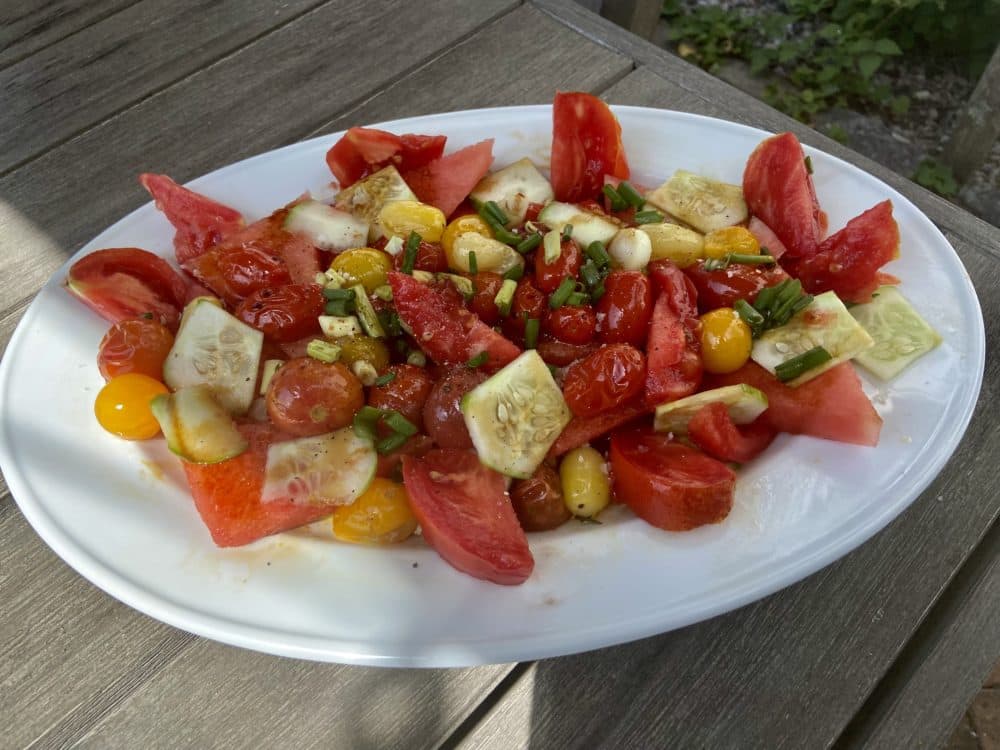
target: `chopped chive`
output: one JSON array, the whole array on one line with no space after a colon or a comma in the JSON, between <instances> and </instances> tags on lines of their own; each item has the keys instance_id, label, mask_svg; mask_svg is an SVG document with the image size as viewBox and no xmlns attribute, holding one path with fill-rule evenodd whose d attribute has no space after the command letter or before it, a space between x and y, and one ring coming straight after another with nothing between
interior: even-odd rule
<instances>
[{"instance_id":1,"label":"chopped chive","mask_svg":"<svg viewBox=\"0 0 1000 750\"><path fill-rule=\"evenodd\" d=\"M764 316L750 305L745 299L739 299L734 302L733 308L736 312L751 329L754 333L758 333L762 328L765 322Z\"/></svg>"},{"instance_id":2,"label":"chopped chive","mask_svg":"<svg viewBox=\"0 0 1000 750\"><path fill-rule=\"evenodd\" d=\"M605 293L605 287L603 281L601 281L593 286L590 291L590 297L592 302L596 302L601 299Z\"/></svg>"},{"instance_id":3,"label":"chopped chive","mask_svg":"<svg viewBox=\"0 0 1000 750\"><path fill-rule=\"evenodd\" d=\"M393 452L405 444L410 436L396 432L376 442L376 449L379 454L385 454Z\"/></svg>"},{"instance_id":4,"label":"chopped chive","mask_svg":"<svg viewBox=\"0 0 1000 750\"><path fill-rule=\"evenodd\" d=\"M634 217L635 223L640 225L644 224L661 223L664 221L664 216L659 212L654 210L638 211Z\"/></svg>"},{"instance_id":5,"label":"chopped chive","mask_svg":"<svg viewBox=\"0 0 1000 750\"><path fill-rule=\"evenodd\" d=\"M142 313L141 317L146 320L153 320L155 315L151 312L147 311L147 312Z\"/></svg>"},{"instance_id":6,"label":"chopped chive","mask_svg":"<svg viewBox=\"0 0 1000 750\"><path fill-rule=\"evenodd\" d=\"M536 232L527 237L517 244L515 248L518 253L525 254L537 248L542 241L542 233Z\"/></svg>"},{"instance_id":7,"label":"chopped chive","mask_svg":"<svg viewBox=\"0 0 1000 750\"><path fill-rule=\"evenodd\" d=\"M514 295L516 291L517 285L516 281L509 279L505 279L494 298L494 302L497 306L499 314L503 317L509 317L510 311Z\"/></svg>"},{"instance_id":8,"label":"chopped chive","mask_svg":"<svg viewBox=\"0 0 1000 750\"><path fill-rule=\"evenodd\" d=\"M572 238L573 228L573 224L568 223L563 226L561 233L561 239L563 242L567 241Z\"/></svg>"},{"instance_id":9,"label":"chopped chive","mask_svg":"<svg viewBox=\"0 0 1000 750\"><path fill-rule=\"evenodd\" d=\"M511 268L502 275L505 280L509 280L518 281L524 276L524 266L519 264Z\"/></svg>"},{"instance_id":10,"label":"chopped chive","mask_svg":"<svg viewBox=\"0 0 1000 750\"><path fill-rule=\"evenodd\" d=\"M540 320L536 318L527 318L525 322L525 347L528 349L534 349L536 346L539 334L540 324Z\"/></svg>"},{"instance_id":11,"label":"chopped chive","mask_svg":"<svg viewBox=\"0 0 1000 750\"><path fill-rule=\"evenodd\" d=\"M325 305L324 310L324 314L333 316L345 317L353 314L357 308L352 294L352 299L340 299L328 301Z\"/></svg>"},{"instance_id":12,"label":"chopped chive","mask_svg":"<svg viewBox=\"0 0 1000 750\"><path fill-rule=\"evenodd\" d=\"M708 258L702 263L703 270L708 271L712 271L723 270L727 268L729 264L727 259L723 258Z\"/></svg>"},{"instance_id":13,"label":"chopped chive","mask_svg":"<svg viewBox=\"0 0 1000 750\"><path fill-rule=\"evenodd\" d=\"M391 286L386 283L375 288L373 292L374 296L384 301L392 301L393 298Z\"/></svg>"},{"instance_id":14,"label":"chopped chive","mask_svg":"<svg viewBox=\"0 0 1000 750\"><path fill-rule=\"evenodd\" d=\"M570 294L566 302L567 305L572 306L577 306L582 305L588 302L590 298L587 293L579 292L575 292Z\"/></svg>"},{"instance_id":15,"label":"chopped chive","mask_svg":"<svg viewBox=\"0 0 1000 750\"><path fill-rule=\"evenodd\" d=\"M484 217L492 232L495 239L505 244L516 246L521 242L522 238L521 236L507 229L501 224L488 218Z\"/></svg>"},{"instance_id":16,"label":"chopped chive","mask_svg":"<svg viewBox=\"0 0 1000 750\"><path fill-rule=\"evenodd\" d=\"M417 427L405 417L398 410L387 410L383 412L382 422L396 433L401 434L408 437L417 433L418 431Z\"/></svg>"},{"instance_id":17,"label":"chopped chive","mask_svg":"<svg viewBox=\"0 0 1000 750\"><path fill-rule=\"evenodd\" d=\"M314 339L308 343L306 352L308 356L319 361L329 364L336 362L340 357L341 351L341 347L330 342L319 339Z\"/></svg>"},{"instance_id":18,"label":"chopped chive","mask_svg":"<svg viewBox=\"0 0 1000 750\"><path fill-rule=\"evenodd\" d=\"M397 376L395 372L390 371L378 377L373 383L377 386L383 386L387 385L395 380Z\"/></svg>"},{"instance_id":19,"label":"chopped chive","mask_svg":"<svg viewBox=\"0 0 1000 750\"><path fill-rule=\"evenodd\" d=\"M588 288L592 288L597 284L601 282L601 275L597 267L591 259L580 268L580 274L584 282Z\"/></svg>"},{"instance_id":20,"label":"chopped chive","mask_svg":"<svg viewBox=\"0 0 1000 750\"><path fill-rule=\"evenodd\" d=\"M624 201L631 206L638 209L644 205L645 199L626 181L622 181L617 188L617 192Z\"/></svg>"},{"instance_id":21,"label":"chopped chive","mask_svg":"<svg viewBox=\"0 0 1000 750\"><path fill-rule=\"evenodd\" d=\"M415 265L417 252L421 241L421 236L414 231L411 231L406 241L403 259L400 270L406 274L412 275Z\"/></svg>"},{"instance_id":22,"label":"chopped chive","mask_svg":"<svg viewBox=\"0 0 1000 750\"><path fill-rule=\"evenodd\" d=\"M468 360L465 364L468 369L475 369L480 367L486 363L488 359L488 355L487 352L483 351Z\"/></svg>"},{"instance_id":23,"label":"chopped chive","mask_svg":"<svg viewBox=\"0 0 1000 750\"><path fill-rule=\"evenodd\" d=\"M627 208L628 204L611 184L605 184L602 190L603 194L609 199L609 204L612 211L620 211Z\"/></svg>"},{"instance_id":24,"label":"chopped chive","mask_svg":"<svg viewBox=\"0 0 1000 750\"><path fill-rule=\"evenodd\" d=\"M330 301L341 300L351 300L355 299L355 295L353 289L333 288L325 288L321 291L325 299Z\"/></svg>"},{"instance_id":25,"label":"chopped chive","mask_svg":"<svg viewBox=\"0 0 1000 750\"><path fill-rule=\"evenodd\" d=\"M760 250L761 255L773 256L773 255L770 249L766 246L762 246L761 245Z\"/></svg>"},{"instance_id":26,"label":"chopped chive","mask_svg":"<svg viewBox=\"0 0 1000 750\"><path fill-rule=\"evenodd\" d=\"M832 359L832 355L822 346L817 346L778 365L775 369L775 375L783 382L795 379L807 371L816 368Z\"/></svg>"},{"instance_id":27,"label":"chopped chive","mask_svg":"<svg viewBox=\"0 0 1000 750\"><path fill-rule=\"evenodd\" d=\"M776 263L776 259L772 256L768 254L745 254L733 253L726 256L731 264L756 265L771 265Z\"/></svg>"},{"instance_id":28,"label":"chopped chive","mask_svg":"<svg viewBox=\"0 0 1000 750\"><path fill-rule=\"evenodd\" d=\"M763 314L768 311L776 296L781 284L773 286L767 287L759 292L752 306L759 312Z\"/></svg>"},{"instance_id":29,"label":"chopped chive","mask_svg":"<svg viewBox=\"0 0 1000 750\"><path fill-rule=\"evenodd\" d=\"M565 304L569 297L575 290L575 281L571 278L565 277L557 289L552 294L549 299L549 308L556 309Z\"/></svg>"},{"instance_id":30,"label":"chopped chive","mask_svg":"<svg viewBox=\"0 0 1000 750\"><path fill-rule=\"evenodd\" d=\"M599 269L607 267L610 263L611 259L604 246L600 241L593 241L587 247L585 252L593 261Z\"/></svg>"},{"instance_id":31,"label":"chopped chive","mask_svg":"<svg viewBox=\"0 0 1000 750\"><path fill-rule=\"evenodd\" d=\"M477 257L475 251L470 251L467 257L468 261L469 269L469 273L473 275L478 274L478 264Z\"/></svg>"},{"instance_id":32,"label":"chopped chive","mask_svg":"<svg viewBox=\"0 0 1000 750\"><path fill-rule=\"evenodd\" d=\"M382 327L388 336L399 336L403 334L403 330L400 324L398 314L390 310L378 311L377 316Z\"/></svg>"},{"instance_id":33,"label":"chopped chive","mask_svg":"<svg viewBox=\"0 0 1000 750\"><path fill-rule=\"evenodd\" d=\"M365 438L373 440L377 438L376 424L382 415L382 411L374 407L368 406L364 406L355 413L353 420L353 430L358 437Z\"/></svg>"},{"instance_id":34,"label":"chopped chive","mask_svg":"<svg viewBox=\"0 0 1000 750\"><path fill-rule=\"evenodd\" d=\"M804 160L805 166L808 174L812 175L814 171L813 166L811 156L806 156Z\"/></svg>"},{"instance_id":35,"label":"chopped chive","mask_svg":"<svg viewBox=\"0 0 1000 750\"><path fill-rule=\"evenodd\" d=\"M494 201L488 201L483 204L483 210L489 217L492 221L502 225L506 225L509 219L501 207Z\"/></svg>"}]
</instances>

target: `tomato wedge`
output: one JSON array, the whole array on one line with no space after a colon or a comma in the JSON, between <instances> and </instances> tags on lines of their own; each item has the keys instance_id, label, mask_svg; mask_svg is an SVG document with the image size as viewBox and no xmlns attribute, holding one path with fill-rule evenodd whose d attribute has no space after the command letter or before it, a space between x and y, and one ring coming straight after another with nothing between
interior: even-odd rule
<instances>
[{"instance_id":1,"label":"tomato wedge","mask_svg":"<svg viewBox=\"0 0 1000 750\"><path fill-rule=\"evenodd\" d=\"M697 446L710 455L724 461L745 462L754 458L769 446L778 432L765 419L760 418L747 425L739 427L733 423L727 407L721 403L717 402L706 405L693 416L688 425L689 437Z\"/></svg>"},{"instance_id":2,"label":"tomato wedge","mask_svg":"<svg viewBox=\"0 0 1000 750\"><path fill-rule=\"evenodd\" d=\"M530 575L535 564L524 534L505 489L505 478L497 472L482 465L474 451L437 449L420 457L402 456L404 482L414 514L420 523L423 536L445 561L457 569L474 577L504 585L521 585Z\"/></svg>"},{"instance_id":3,"label":"tomato wedge","mask_svg":"<svg viewBox=\"0 0 1000 750\"><path fill-rule=\"evenodd\" d=\"M611 431L649 413L649 409L639 400L635 402L623 405L613 411L587 417L573 417L553 444L548 453L549 458L558 457L572 450L602 437Z\"/></svg>"},{"instance_id":4,"label":"tomato wedge","mask_svg":"<svg viewBox=\"0 0 1000 750\"><path fill-rule=\"evenodd\" d=\"M752 304L761 290L789 278L788 273L778 265L764 266L733 264L725 269L706 271L703 260L684 269L685 275L692 281L697 292L698 310L703 313L722 307L732 307L736 300L743 299Z\"/></svg>"},{"instance_id":5,"label":"tomato wedge","mask_svg":"<svg viewBox=\"0 0 1000 750\"><path fill-rule=\"evenodd\" d=\"M652 525L669 531L682 531L723 520L732 508L736 475L723 463L664 435L654 433L647 429L635 429L612 434L609 454L613 476L613 487L615 498L629 506L637 515Z\"/></svg>"},{"instance_id":6,"label":"tomato wedge","mask_svg":"<svg viewBox=\"0 0 1000 750\"><path fill-rule=\"evenodd\" d=\"M150 316L171 330L176 330L188 293L188 283L163 258L138 248L110 248L97 251L82 258L71 267L67 276L66 288L105 319L114 323L125 319Z\"/></svg>"},{"instance_id":7,"label":"tomato wedge","mask_svg":"<svg viewBox=\"0 0 1000 750\"><path fill-rule=\"evenodd\" d=\"M645 400L648 405L655 406L693 394L701 382L703 371L700 342L701 324L697 314L696 295L694 285L677 266L667 260L659 260L650 264L649 272L660 292L654 306L647 342L647 372L645 386Z\"/></svg>"},{"instance_id":8,"label":"tomato wedge","mask_svg":"<svg viewBox=\"0 0 1000 750\"><path fill-rule=\"evenodd\" d=\"M341 188L346 188L362 178L392 163L401 172L424 166L442 155L447 140L445 135L424 135L410 134L400 135L373 128L352 127L327 153L326 162Z\"/></svg>"},{"instance_id":9,"label":"tomato wedge","mask_svg":"<svg viewBox=\"0 0 1000 750\"><path fill-rule=\"evenodd\" d=\"M605 175L628 180L630 172L621 138L621 126L606 103L591 94L582 92L557 92L553 104L553 138L551 152L551 181L556 200L570 202L597 198L603 189Z\"/></svg>"},{"instance_id":10,"label":"tomato wedge","mask_svg":"<svg viewBox=\"0 0 1000 750\"><path fill-rule=\"evenodd\" d=\"M422 202L435 206L450 217L488 171L493 159L492 150L494 139L490 138L436 159L422 166L402 172L402 177Z\"/></svg>"},{"instance_id":11,"label":"tomato wedge","mask_svg":"<svg viewBox=\"0 0 1000 750\"><path fill-rule=\"evenodd\" d=\"M153 198L158 209L162 211L175 229L174 245L177 261L182 264L196 257L241 229L245 221L238 211L179 185L166 175L145 173L139 176L140 182Z\"/></svg>"},{"instance_id":12,"label":"tomato wedge","mask_svg":"<svg viewBox=\"0 0 1000 750\"><path fill-rule=\"evenodd\" d=\"M392 270L388 275L393 294L393 301L400 319L412 330L414 338L425 352L438 364L463 364L484 351L488 356L484 368L495 371L514 360L522 351L517 346L481 321L475 314L468 311L446 291L418 281L409 275Z\"/></svg>"}]
</instances>

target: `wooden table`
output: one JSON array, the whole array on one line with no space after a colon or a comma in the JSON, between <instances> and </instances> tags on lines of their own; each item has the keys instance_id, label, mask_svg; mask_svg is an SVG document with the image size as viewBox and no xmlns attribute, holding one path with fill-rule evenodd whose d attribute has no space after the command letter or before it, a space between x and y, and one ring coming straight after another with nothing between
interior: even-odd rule
<instances>
[{"instance_id":1,"label":"wooden table","mask_svg":"<svg viewBox=\"0 0 1000 750\"><path fill-rule=\"evenodd\" d=\"M591 653L538 662L456 670L384 670L298 662L226 647L162 625L109 598L59 561L29 528L4 487L0 508L0 745L127 747L705 747L938 746L1000 652L1000 487L998 483L1000 363L989 358L979 408L957 453L937 480L901 517L859 550L802 582L749 607L673 633ZM22 1L1 0L0 13L0 339L5 343L38 287L87 239L147 199L134 176L152 165L182 181L259 152L346 126L445 110L551 101L554 90L590 90L615 103L657 106L723 117L776 131L785 129L872 172L908 196L940 226L961 256L980 294L991 352L1000 334L1000 231L566 0L410 0L288 0L250 4L234 0L52 0L28 14Z\"/></svg>"}]
</instances>

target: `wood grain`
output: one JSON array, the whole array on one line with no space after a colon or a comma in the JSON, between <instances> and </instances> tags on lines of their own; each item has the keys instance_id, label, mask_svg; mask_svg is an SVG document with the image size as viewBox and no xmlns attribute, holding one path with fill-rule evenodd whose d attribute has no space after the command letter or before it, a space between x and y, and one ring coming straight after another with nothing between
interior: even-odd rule
<instances>
[{"instance_id":1,"label":"wood grain","mask_svg":"<svg viewBox=\"0 0 1000 750\"><path fill-rule=\"evenodd\" d=\"M6 105L0 109L0 132L4 133L7 146L0 152L0 174L165 86L229 54L261 34L318 5L321 0L273 0L248 4L239 0L179 0L144 0L88 27L0 72L0 93Z\"/></svg>"}]
</instances>

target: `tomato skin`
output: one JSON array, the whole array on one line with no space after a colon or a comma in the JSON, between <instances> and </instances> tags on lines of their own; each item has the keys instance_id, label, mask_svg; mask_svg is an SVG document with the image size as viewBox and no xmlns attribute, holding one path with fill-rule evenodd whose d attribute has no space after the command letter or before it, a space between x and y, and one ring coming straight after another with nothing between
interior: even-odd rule
<instances>
[{"instance_id":1,"label":"tomato skin","mask_svg":"<svg viewBox=\"0 0 1000 750\"><path fill-rule=\"evenodd\" d=\"M599 346L595 341L582 345L572 344L558 340L547 334L543 334L538 341L537 348L538 353L546 363L558 367L565 367L597 350Z\"/></svg>"},{"instance_id":2,"label":"tomato skin","mask_svg":"<svg viewBox=\"0 0 1000 750\"><path fill-rule=\"evenodd\" d=\"M473 444L460 409L460 401L464 395L487 379L487 375L478 369L474 370L464 367L459 367L448 372L434 384L423 406L423 422L425 430L441 448L458 449L472 448Z\"/></svg>"},{"instance_id":3,"label":"tomato skin","mask_svg":"<svg viewBox=\"0 0 1000 750\"><path fill-rule=\"evenodd\" d=\"M605 174L627 180L630 174L621 139L621 127L606 103L589 93L577 92L557 92L553 102L553 138L551 152L551 181L557 201L576 202L597 197L603 187Z\"/></svg>"},{"instance_id":4,"label":"tomato skin","mask_svg":"<svg viewBox=\"0 0 1000 750\"><path fill-rule=\"evenodd\" d=\"M652 312L653 300L650 280L639 271L616 270L611 272L605 280L605 293L598 301L595 307L598 317L598 337L604 343L625 343L640 347L645 343Z\"/></svg>"},{"instance_id":5,"label":"tomato skin","mask_svg":"<svg viewBox=\"0 0 1000 750\"><path fill-rule=\"evenodd\" d=\"M323 314L325 303L320 286L314 284L289 284L277 289L262 289L248 296L236 309L235 316L249 325L260 330L273 340L279 342L290 342L303 337L314 331L318 331L318 316Z\"/></svg>"},{"instance_id":6,"label":"tomato skin","mask_svg":"<svg viewBox=\"0 0 1000 750\"><path fill-rule=\"evenodd\" d=\"M570 344L583 345L592 341L596 335L597 319L596 314L590 306L563 306L547 312L543 321L543 330L559 340Z\"/></svg>"},{"instance_id":7,"label":"tomato skin","mask_svg":"<svg viewBox=\"0 0 1000 750\"><path fill-rule=\"evenodd\" d=\"M541 211L546 205L542 203L538 203L532 202L528 204L525 217L525 222L531 221L532 222L536 222Z\"/></svg>"},{"instance_id":8,"label":"tomato skin","mask_svg":"<svg viewBox=\"0 0 1000 750\"><path fill-rule=\"evenodd\" d=\"M108 381L95 398L94 411L98 422L106 430L126 440L144 440L154 437L160 433L160 426L151 409L150 402L154 397L168 393L167 387L161 382L138 372L122 374Z\"/></svg>"},{"instance_id":9,"label":"tomato skin","mask_svg":"<svg viewBox=\"0 0 1000 750\"><path fill-rule=\"evenodd\" d=\"M173 333L158 321L139 318L118 321L107 332L99 345L98 358L99 370L106 381L116 376L133 372L143 374L162 382L163 378L163 364L174 342Z\"/></svg>"},{"instance_id":10,"label":"tomato skin","mask_svg":"<svg viewBox=\"0 0 1000 750\"><path fill-rule=\"evenodd\" d=\"M509 339L524 343L525 322L527 318L543 319L548 308L546 295L538 289L531 277L526 276L518 281L511 307L511 313L509 317L503 320L502 327L503 332Z\"/></svg>"},{"instance_id":11,"label":"tomato skin","mask_svg":"<svg viewBox=\"0 0 1000 750\"><path fill-rule=\"evenodd\" d=\"M362 384L351 371L340 363L326 364L308 356L286 361L272 377L266 397L268 414L273 424L287 433L298 436L317 435L350 425L356 411L365 404Z\"/></svg>"},{"instance_id":12,"label":"tomato skin","mask_svg":"<svg viewBox=\"0 0 1000 750\"><path fill-rule=\"evenodd\" d=\"M96 251L78 260L69 270L66 283L67 290L104 318L112 323L149 314L156 320L175 331L187 297L188 283L162 258L140 248L110 248Z\"/></svg>"},{"instance_id":13,"label":"tomato skin","mask_svg":"<svg viewBox=\"0 0 1000 750\"><path fill-rule=\"evenodd\" d=\"M291 279L287 266L280 255L252 243L230 249L215 248L186 263L184 268L228 304L234 306L253 293L266 288L274 288L290 283Z\"/></svg>"},{"instance_id":14,"label":"tomato skin","mask_svg":"<svg viewBox=\"0 0 1000 750\"><path fill-rule=\"evenodd\" d=\"M449 271L448 266L447 256L441 244L420 241L415 258L414 269L436 273ZM401 252L393 257L393 266L397 271L401 269L405 258L405 253Z\"/></svg>"},{"instance_id":15,"label":"tomato skin","mask_svg":"<svg viewBox=\"0 0 1000 750\"><path fill-rule=\"evenodd\" d=\"M474 577L504 585L517 585L527 580L533 570L534 562L525 536L505 491L505 477L482 465L474 451L434 450L419 458L408 456L403 457L403 478L412 509L420 524L424 538L444 560L457 569Z\"/></svg>"},{"instance_id":16,"label":"tomato skin","mask_svg":"<svg viewBox=\"0 0 1000 750\"><path fill-rule=\"evenodd\" d=\"M576 448L601 438L609 432L637 419L650 412L640 397L631 402L623 405L612 411L606 412L593 417L580 417L574 416L549 450L548 458L556 458Z\"/></svg>"},{"instance_id":17,"label":"tomato skin","mask_svg":"<svg viewBox=\"0 0 1000 750\"><path fill-rule=\"evenodd\" d=\"M703 313L722 307L732 307L736 300L743 299L752 304L761 290L789 278L788 274L778 265L767 267L738 264L732 265L725 269L712 271L706 271L702 260L682 270L696 288L698 308Z\"/></svg>"},{"instance_id":18,"label":"tomato skin","mask_svg":"<svg viewBox=\"0 0 1000 750\"><path fill-rule=\"evenodd\" d=\"M669 260L658 260L650 265L650 273L660 292L654 308L646 346L647 358L647 374L645 386L645 401L651 407L693 394L701 382L703 371L701 344L702 323L697 315L696 294L692 282Z\"/></svg>"},{"instance_id":19,"label":"tomato skin","mask_svg":"<svg viewBox=\"0 0 1000 750\"><path fill-rule=\"evenodd\" d=\"M532 476L526 479L516 481L511 485L510 494L511 502L521 527L528 532L552 530L571 519L572 515L564 503L559 474L551 467L542 463Z\"/></svg>"},{"instance_id":20,"label":"tomato skin","mask_svg":"<svg viewBox=\"0 0 1000 750\"><path fill-rule=\"evenodd\" d=\"M433 136L412 134L399 135L372 128L353 127L349 129L341 139L327 152L326 159L328 166L342 188L346 187L387 165L392 164L402 171L423 166L442 155L446 142L446 135Z\"/></svg>"},{"instance_id":21,"label":"tomato skin","mask_svg":"<svg viewBox=\"0 0 1000 750\"><path fill-rule=\"evenodd\" d=\"M727 407L723 403L716 402L705 406L692 417L688 426L689 438L706 453L720 460L742 463L753 459L767 448L778 432L762 417L748 425L738 426L733 423Z\"/></svg>"},{"instance_id":22,"label":"tomato skin","mask_svg":"<svg viewBox=\"0 0 1000 750\"><path fill-rule=\"evenodd\" d=\"M566 403L575 416L592 417L607 412L628 402L642 392L646 376L646 360L641 351L627 344L613 344L604 346L592 354L570 366L564 375L563 390Z\"/></svg>"},{"instance_id":23,"label":"tomato skin","mask_svg":"<svg viewBox=\"0 0 1000 750\"><path fill-rule=\"evenodd\" d=\"M395 410L399 412L419 429L423 429L423 409L434 384L429 374L422 368L407 364L391 365L384 374L392 373L395 377L386 385L375 385L370 389L368 401L369 405L379 409Z\"/></svg>"},{"instance_id":24,"label":"tomato skin","mask_svg":"<svg viewBox=\"0 0 1000 750\"><path fill-rule=\"evenodd\" d=\"M635 429L613 433L611 438L609 456L612 468L614 497L627 505L641 518L656 527L671 531L683 531L723 520L732 508L736 475L723 463L681 443L646 429Z\"/></svg>"},{"instance_id":25,"label":"tomato skin","mask_svg":"<svg viewBox=\"0 0 1000 750\"><path fill-rule=\"evenodd\" d=\"M578 243L571 239L561 241L560 256L551 263L545 263L544 254L540 249L535 256L535 285L543 292L550 294L556 290L565 278L576 279L583 262L583 253Z\"/></svg>"},{"instance_id":26,"label":"tomato skin","mask_svg":"<svg viewBox=\"0 0 1000 750\"><path fill-rule=\"evenodd\" d=\"M477 315L485 324L494 325L501 321L500 312L495 302L495 298L501 287L504 280L501 275L491 272L480 272L472 277L474 293L472 298L468 303L469 309Z\"/></svg>"}]
</instances>

